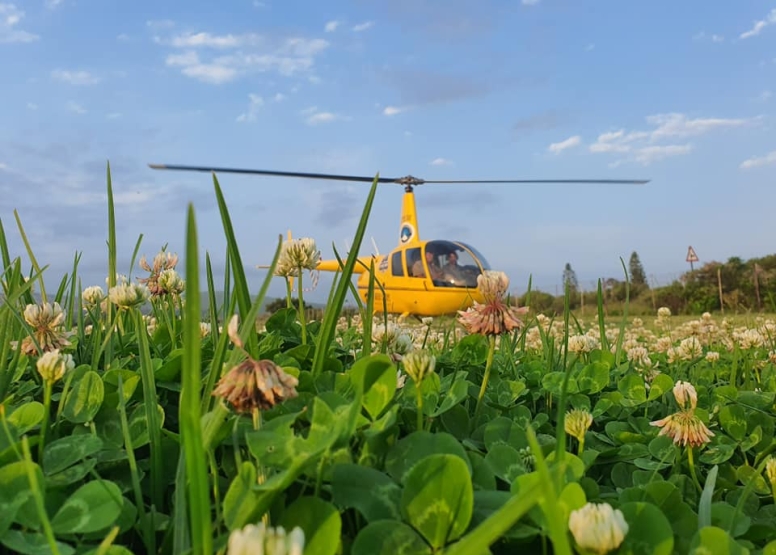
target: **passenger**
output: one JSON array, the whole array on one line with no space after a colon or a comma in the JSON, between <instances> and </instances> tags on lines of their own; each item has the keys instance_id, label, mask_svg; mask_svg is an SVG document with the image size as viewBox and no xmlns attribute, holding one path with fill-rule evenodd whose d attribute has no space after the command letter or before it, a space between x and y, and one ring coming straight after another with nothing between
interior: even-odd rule
<instances>
[{"instance_id":1,"label":"passenger","mask_svg":"<svg viewBox=\"0 0 776 555\"><path fill-rule=\"evenodd\" d=\"M446 279L454 283L463 283L465 280L463 275L462 268L458 264L458 256L456 252L452 251L447 256L447 262L442 268Z\"/></svg>"},{"instance_id":2,"label":"passenger","mask_svg":"<svg viewBox=\"0 0 776 555\"><path fill-rule=\"evenodd\" d=\"M434 255L432 252L426 251L426 261L430 271L432 279L437 280L442 279L443 273L442 269L440 268ZM412 270L413 277L426 277L422 262L419 258L413 265Z\"/></svg>"}]
</instances>

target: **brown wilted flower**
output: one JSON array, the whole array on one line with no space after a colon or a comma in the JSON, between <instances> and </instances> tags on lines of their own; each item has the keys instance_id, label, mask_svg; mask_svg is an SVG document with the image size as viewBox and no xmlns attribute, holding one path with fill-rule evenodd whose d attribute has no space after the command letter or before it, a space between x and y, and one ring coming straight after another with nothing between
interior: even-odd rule
<instances>
[{"instance_id":1,"label":"brown wilted flower","mask_svg":"<svg viewBox=\"0 0 776 555\"><path fill-rule=\"evenodd\" d=\"M693 409L687 409L673 414L657 421L650 422L650 425L657 426L662 428L659 435L665 435L669 437L678 445L694 447L698 447L708 443L715 434L705 426L705 425L695 413Z\"/></svg>"},{"instance_id":2,"label":"brown wilted flower","mask_svg":"<svg viewBox=\"0 0 776 555\"><path fill-rule=\"evenodd\" d=\"M166 294L164 287L159 282L160 275L167 270L174 270L178 262L178 255L169 253L162 250L155 256L152 267L147 262L145 255L142 256L139 262L140 267L149 272L150 276L147 278L138 278L138 282L147 286L149 291L152 296L156 297Z\"/></svg>"},{"instance_id":3,"label":"brown wilted flower","mask_svg":"<svg viewBox=\"0 0 776 555\"><path fill-rule=\"evenodd\" d=\"M257 410L269 410L279 403L298 395L296 389L298 382L296 378L284 372L282 368L271 360L263 360L257 361L248 356L248 358L230 370L221 378L212 394L223 399L231 404L237 413L251 413ZM237 332L238 315L233 315L228 328L228 335L236 347L244 351L243 344Z\"/></svg>"},{"instance_id":4,"label":"brown wilted flower","mask_svg":"<svg viewBox=\"0 0 776 555\"><path fill-rule=\"evenodd\" d=\"M466 329L470 333L478 333L484 335L499 335L506 332L510 332L523 326L523 321L519 318L528 312L528 307L517 308L508 305L502 300L510 281L504 272L487 271L478 276L478 288L485 299L485 304L476 302L467 311L458 311L459 316L458 320Z\"/></svg>"},{"instance_id":5,"label":"brown wilted flower","mask_svg":"<svg viewBox=\"0 0 776 555\"><path fill-rule=\"evenodd\" d=\"M32 337L28 336L21 343L22 353L29 355L35 355L40 354L33 341L33 336L43 353L63 348L71 345L69 338L75 332L67 332L64 328L65 314L58 302L35 305L27 305L23 315L25 320L33 329ZM18 346L18 342L11 342L14 348Z\"/></svg>"}]
</instances>

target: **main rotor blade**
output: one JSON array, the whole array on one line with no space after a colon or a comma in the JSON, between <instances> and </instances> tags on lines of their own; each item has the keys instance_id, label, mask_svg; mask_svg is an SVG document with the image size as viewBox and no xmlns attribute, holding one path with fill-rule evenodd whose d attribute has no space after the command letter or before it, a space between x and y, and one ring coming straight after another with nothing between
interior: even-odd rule
<instances>
[{"instance_id":1,"label":"main rotor blade","mask_svg":"<svg viewBox=\"0 0 776 555\"><path fill-rule=\"evenodd\" d=\"M290 177L337 180L344 181L373 182L375 177L328 174L261 170L218 167L182 165L160 164L149 164L149 168L161 170L195 171L213 173L228 173ZM392 183L396 181L396 178L390 178L380 177L377 182L384 183Z\"/></svg>"},{"instance_id":2,"label":"main rotor blade","mask_svg":"<svg viewBox=\"0 0 776 555\"><path fill-rule=\"evenodd\" d=\"M591 184L595 183L604 184L646 184L651 180L628 180L606 179L583 179L549 180L542 180L537 180L424 180L423 183L443 184L486 183L507 183L530 184L565 184L580 183Z\"/></svg>"}]
</instances>

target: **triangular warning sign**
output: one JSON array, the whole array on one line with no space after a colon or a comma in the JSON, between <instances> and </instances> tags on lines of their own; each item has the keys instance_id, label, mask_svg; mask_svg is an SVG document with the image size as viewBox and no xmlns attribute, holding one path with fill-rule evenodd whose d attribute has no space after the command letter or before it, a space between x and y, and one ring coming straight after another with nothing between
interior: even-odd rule
<instances>
[{"instance_id":1,"label":"triangular warning sign","mask_svg":"<svg viewBox=\"0 0 776 555\"><path fill-rule=\"evenodd\" d=\"M691 262L696 262L700 261L692 246L689 246L688 249L686 260L686 262L690 263Z\"/></svg>"}]
</instances>

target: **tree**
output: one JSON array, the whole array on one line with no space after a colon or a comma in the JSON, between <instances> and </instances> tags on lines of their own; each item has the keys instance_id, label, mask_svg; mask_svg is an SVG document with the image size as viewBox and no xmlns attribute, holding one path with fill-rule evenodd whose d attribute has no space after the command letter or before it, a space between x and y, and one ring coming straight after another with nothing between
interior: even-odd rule
<instances>
[{"instance_id":1,"label":"tree","mask_svg":"<svg viewBox=\"0 0 776 555\"><path fill-rule=\"evenodd\" d=\"M642 264L636 251L633 251L630 257L629 264L629 269L632 285L646 285L646 275Z\"/></svg>"},{"instance_id":2,"label":"tree","mask_svg":"<svg viewBox=\"0 0 776 555\"><path fill-rule=\"evenodd\" d=\"M572 293L578 290L578 282L576 274L569 263L566 263L563 274L563 280L564 290L568 286Z\"/></svg>"}]
</instances>

